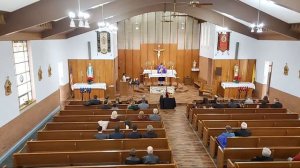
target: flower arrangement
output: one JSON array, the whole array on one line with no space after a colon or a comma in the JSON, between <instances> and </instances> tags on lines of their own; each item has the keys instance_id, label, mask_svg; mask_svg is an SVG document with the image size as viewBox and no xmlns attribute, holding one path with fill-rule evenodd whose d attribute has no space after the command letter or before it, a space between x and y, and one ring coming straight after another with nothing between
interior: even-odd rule
<instances>
[{"instance_id":1,"label":"flower arrangement","mask_svg":"<svg viewBox=\"0 0 300 168\"><path fill-rule=\"evenodd\" d=\"M234 76L233 81L234 82L239 83L241 79L241 77L239 76Z\"/></svg>"},{"instance_id":2,"label":"flower arrangement","mask_svg":"<svg viewBox=\"0 0 300 168\"><path fill-rule=\"evenodd\" d=\"M93 77L88 77L87 80L88 84L92 84L94 79Z\"/></svg>"}]
</instances>

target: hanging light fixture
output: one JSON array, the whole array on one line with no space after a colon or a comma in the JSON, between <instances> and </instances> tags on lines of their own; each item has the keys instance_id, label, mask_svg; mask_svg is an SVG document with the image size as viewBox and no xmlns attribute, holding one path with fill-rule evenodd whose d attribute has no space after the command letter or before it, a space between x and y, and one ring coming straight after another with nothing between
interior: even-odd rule
<instances>
[{"instance_id":1,"label":"hanging light fixture","mask_svg":"<svg viewBox=\"0 0 300 168\"><path fill-rule=\"evenodd\" d=\"M99 29L103 29L111 31L114 33L116 33L118 29L115 25L111 24L110 23L105 21L103 13L103 6L105 5L101 5L102 10L101 14L102 12L102 21L97 23L99 24L98 25Z\"/></svg>"},{"instance_id":2,"label":"hanging light fixture","mask_svg":"<svg viewBox=\"0 0 300 168\"><path fill-rule=\"evenodd\" d=\"M138 30L140 29L140 24L138 22L138 18L137 17L139 16L136 16L135 25L135 29Z\"/></svg>"},{"instance_id":3,"label":"hanging light fixture","mask_svg":"<svg viewBox=\"0 0 300 168\"><path fill-rule=\"evenodd\" d=\"M258 13L257 18L257 22L252 24L251 24L250 28L251 26L251 32L254 33L254 32L258 33L262 33L263 31L264 23L259 23L260 19L260 0L259 0Z\"/></svg>"},{"instance_id":4,"label":"hanging light fixture","mask_svg":"<svg viewBox=\"0 0 300 168\"><path fill-rule=\"evenodd\" d=\"M76 26L75 21L78 21L78 27L83 28L90 28L90 26L88 20L90 16L89 14L81 11L80 6L80 0L78 0L78 8L79 8L77 16L77 18L75 12L69 12L69 18L71 19L70 23L70 27L75 28Z\"/></svg>"},{"instance_id":5,"label":"hanging light fixture","mask_svg":"<svg viewBox=\"0 0 300 168\"><path fill-rule=\"evenodd\" d=\"M223 34L227 34L225 33L229 32L231 31L226 27L225 26L224 21L224 17L223 15L223 20L222 27L218 27L217 32L221 32Z\"/></svg>"}]
</instances>

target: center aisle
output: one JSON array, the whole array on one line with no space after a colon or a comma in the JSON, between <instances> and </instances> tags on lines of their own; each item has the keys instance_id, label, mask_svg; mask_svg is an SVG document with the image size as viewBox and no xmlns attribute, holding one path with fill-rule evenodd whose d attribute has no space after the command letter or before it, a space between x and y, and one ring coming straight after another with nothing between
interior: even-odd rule
<instances>
[{"instance_id":1,"label":"center aisle","mask_svg":"<svg viewBox=\"0 0 300 168\"><path fill-rule=\"evenodd\" d=\"M191 127L184 113L187 106L183 105L176 107L176 110L165 110L161 109L160 114L164 122L165 127L169 142L173 155L174 159L178 165L179 168L214 168L216 167L210 157L206 151L199 138L195 133Z\"/></svg>"}]
</instances>

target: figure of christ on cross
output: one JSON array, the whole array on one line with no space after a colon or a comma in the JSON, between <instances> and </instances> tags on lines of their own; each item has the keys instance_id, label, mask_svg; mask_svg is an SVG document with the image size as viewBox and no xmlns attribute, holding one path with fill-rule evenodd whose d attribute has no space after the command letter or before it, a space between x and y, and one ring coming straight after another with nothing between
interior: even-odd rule
<instances>
[{"instance_id":1,"label":"figure of christ on cross","mask_svg":"<svg viewBox=\"0 0 300 168\"><path fill-rule=\"evenodd\" d=\"M166 49L161 49L160 46L159 44L157 49L154 49L154 52L157 52L158 61L160 56L161 56L161 52L162 52Z\"/></svg>"},{"instance_id":2,"label":"figure of christ on cross","mask_svg":"<svg viewBox=\"0 0 300 168\"><path fill-rule=\"evenodd\" d=\"M157 68L157 73L162 74L166 74L167 72L166 66L165 68L164 65L161 63ZM158 84L159 86L163 86L165 79L165 77L159 77L158 80Z\"/></svg>"}]
</instances>

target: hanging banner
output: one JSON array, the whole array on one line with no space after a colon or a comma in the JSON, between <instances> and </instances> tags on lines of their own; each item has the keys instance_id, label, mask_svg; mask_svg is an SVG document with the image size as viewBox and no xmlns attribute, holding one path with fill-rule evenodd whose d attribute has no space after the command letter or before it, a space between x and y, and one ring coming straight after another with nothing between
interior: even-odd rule
<instances>
[{"instance_id":1,"label":"hanging banner","mask_svg":"<svg viewBox=\"0 0 300 168\"><path fill-rule=\"evenodd\" d=\"M218 35L218 40L217 49L218 53L220 50L223 54L225 51L229 52L230 36L230 32L226 32L226 33L219 32Z\"/></svg>"},{"instance_id":2,"label":"hanging banner","mask_svg":"<svg viewBox=\"0 0 300 168\"><path fill-rule=\"evenodd\" d=\"M106 54L110 52L111 52L111 44L110 33L106 31L100 31L102 32L97 31L97 44L98 52L103 53L101 54Z\"/></svg>"}]
</instances>

